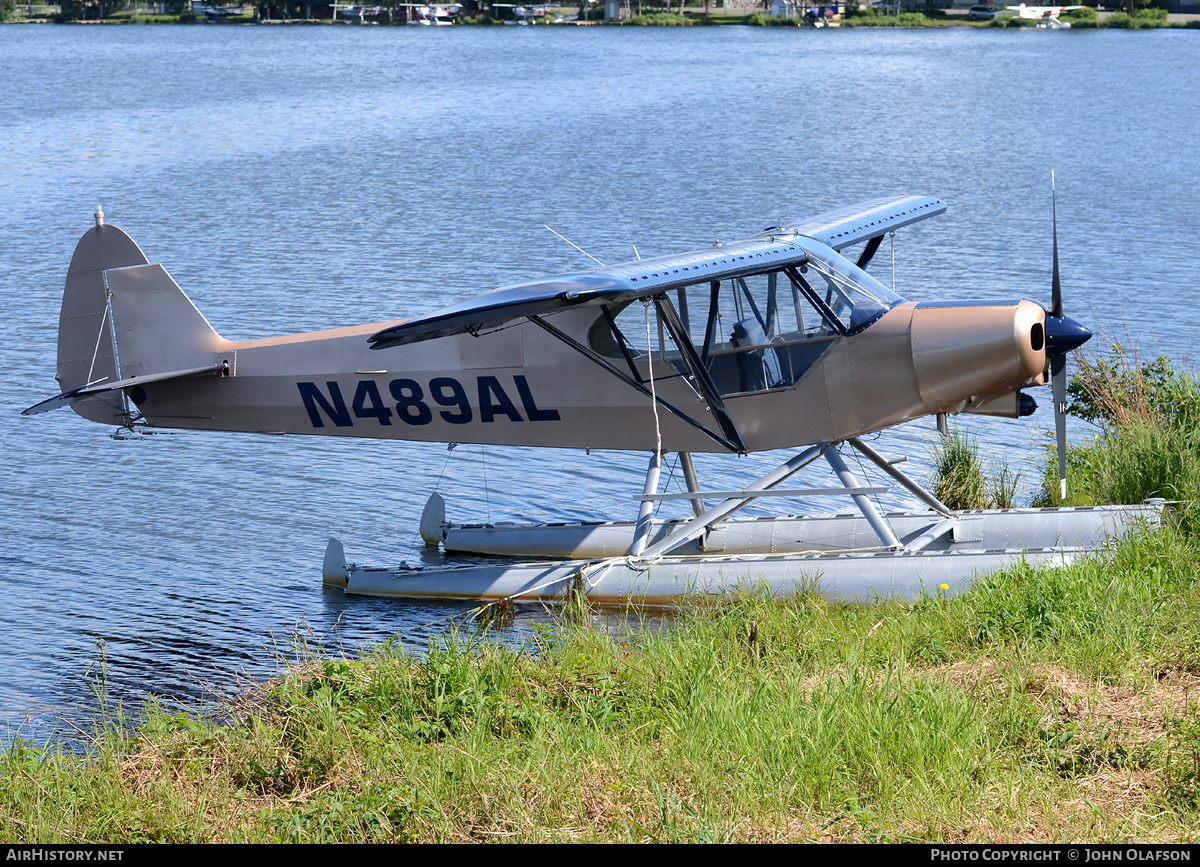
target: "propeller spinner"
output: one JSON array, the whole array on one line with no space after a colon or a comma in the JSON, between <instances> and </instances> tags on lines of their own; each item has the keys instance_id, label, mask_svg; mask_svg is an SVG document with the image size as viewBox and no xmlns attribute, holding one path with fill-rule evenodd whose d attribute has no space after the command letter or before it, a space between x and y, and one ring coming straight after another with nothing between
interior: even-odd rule
<instances>
[{"instance_id":1,"label":"propeller spinner","mask_svg":"<svg viewBox=\"0 0 1200 867\"><path fill-rule=\"evenodd\" d=\"M1056 204L1056 192L1052 173L1053 262L1052 279L1052 304L1045 321L1046 354L1050 362L1052 391L1053 395L1057 453L1059 465L1060 499L1066 500L1067 441L1066 436L1066 392L1067 386L1066 355L1091 338L1091 331L1078 322L1064 315L1061 289L1057 233Z\"/></svg>"}]
</instances>

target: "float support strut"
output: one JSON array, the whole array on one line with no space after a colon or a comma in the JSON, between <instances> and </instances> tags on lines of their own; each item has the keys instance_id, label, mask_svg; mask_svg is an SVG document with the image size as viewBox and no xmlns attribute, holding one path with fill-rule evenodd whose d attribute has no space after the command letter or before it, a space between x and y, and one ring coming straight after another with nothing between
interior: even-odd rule
<instances>
[{"instance_id":1,"label":"float support strut","mask_svg":"<svg viewBox=\"0 0 1200 867\"><path fill-rule=\"evenodd\" d=\"M751 502L758 492L768 490L792 475L817 458L826 449L826 445L812 446L741 491L744 496L727 499L687 523L643 551L641 555L649 559L662 556L701 535L713 524Z\"/></svg>"},{"instance_id":2,"label":"float support strut","mask_svg":"<svg viewBox=\"0 0 1200 867\"><path fill-rule=\"evenodd\" d=\"M700 492L698 480L692 456L690 452L679 452L680 461L688 491L692 493ZM696 517L703 516L706 506L703 500L691 500L690 504Z\"/></svg>"},{"instance_id":3,"label":"float support strut","mask_svg":"<svg viewBox=\"0 0 1200 867\"><path fill-rule=\"evenodd\" d=\"M631 556L640 556L645 549L651 533L653 512L655 505L654 500L646 500L641 503L635 529L633 541L629 552ZM643 493L647 496L657 495L662 458L662 452L655 450L652 454L647 470Z\"/></svg>"},{"instance_id":4,"label":"float support strut","mask_svg":"<svg viewBox=\"0 0 1200 867\"><path fill-rule=\"evenodd\" d=\"M853 494L852 498L877 535L886 547L898 549L903 547L888 524L867 496L863 494ZM824 452L827 461L844 486L851 489L860 487L858 482L835 449L831 447Z\"/></svg>"},{"instance_id":5,"label":"float support strut","mask_svg":"<svg viewBox=\"0 0 1200 867\"><path fill-rule=\"evenodd\" d=\"M953 513L948 507L930 493L922 488L909 477L856 437L851 437L847 441L858 451L909 491L937 512L947 517L951 517Z\"/></svg>"}]
</instances>

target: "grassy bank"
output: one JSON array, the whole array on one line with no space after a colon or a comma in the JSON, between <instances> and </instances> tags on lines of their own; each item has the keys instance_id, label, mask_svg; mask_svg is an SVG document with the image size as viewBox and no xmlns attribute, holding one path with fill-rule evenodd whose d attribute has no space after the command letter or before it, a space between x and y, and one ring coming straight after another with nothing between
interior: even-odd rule
<instances>
[{"instance_id":1,"label":"grassy bank","mask_svg":"<svg viewBox=\"0 0 1200 867\"><path fill-rule=\"evenodd\" d=\"M666 630L606 634L577 619L515 652L466 634L449 637L420 659L385 645L359 659L309 660L244 699L221 720L153 711L134 734L116 724L100 735L88 758L16 745L0 757L0 832L8 841L651 840L944 840L1196 840L1200 813L1200 743L1197 542L1175 529L1124 543L1107 557L1061 570L1019 570L987 579L963 598L871 607L836 606L808 597L780 603L751 597L687 611Z\"/></svg>"},{"instance_id":2,"label":"grassy bank","mask_svg":"<svg viewBox=\"0 0 1200 867\"><path fill-rule=\"evenodd\" d=\"M1137 503L1154 496L1174 503L1172 510L1187 532L1200 534L1200 379L1162 357L1146 361L1135 351L1117 348L1105 355L1082 356L1068 389L1069 413L1092 423L1097 432L1090 440L1072 444L1068 453L1068 504ZM1039 496L1033 505L1058 505L1057 463L1052 452Z\"/></svg>"}]
</instances>

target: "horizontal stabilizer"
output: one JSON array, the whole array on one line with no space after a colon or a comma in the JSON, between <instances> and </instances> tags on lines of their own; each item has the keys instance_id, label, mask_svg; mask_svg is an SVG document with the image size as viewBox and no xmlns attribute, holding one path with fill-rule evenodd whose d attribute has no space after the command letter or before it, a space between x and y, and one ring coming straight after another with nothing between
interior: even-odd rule
<instances>
[{"instance_id":1,"label":"horizontal stabilizer","mask_svg":"<svg viewBox=\"0 0 1200 867\"><path fill-rule=\"evenodd\" d=\"M936 198L921 196L904 197L874 200L853 205L810 218L798 225L785 227L790 231L819 240L836 251L943 213L947 210L945 203Z\"/></svg>"},{"instance_id":2,"label":"horizontal stabilizer","mask_svg":"<svg viewBox=\"0 0 1200 867\"><path fill-rule=\"evenodd\" d=\"M198 376L204 374L217 375L223 371L223 363L188 369L134 377L110 383L104 379L67 391L32 406L22 411L22 415L28 416L38 414L68 405L77 400L140 385Z\"/></svg>"}]
</instances>

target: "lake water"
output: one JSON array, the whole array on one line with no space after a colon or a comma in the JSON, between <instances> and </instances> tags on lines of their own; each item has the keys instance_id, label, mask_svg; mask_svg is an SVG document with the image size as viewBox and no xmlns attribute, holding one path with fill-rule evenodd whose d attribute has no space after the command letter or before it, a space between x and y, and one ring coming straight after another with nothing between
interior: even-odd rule
<instances>
[{"instance_id":1,"label":"lake water","mask_svg":"<svg viewBox=\"0 0 1200 867\"><path fill-rule=\"evenodd\" d=\"M88 680L104 645L109 696L135 706L147 692L187 703L273 673L297 637L336 653L391 636L419 649L465 608L352 598L322 589L318 572L327 536L342 537L351 560L384 564L419 555L416 524L427 495L438 488L458 519L559 519L633 516L646 456L294 438L182 433L121 442L67 410L26 420L18 411L52 394L58 308L67 264L97 205L167 268L224 337L248 338L414 315L519 279L590 265L541 226L546 223L606 262L677 251L866 198L915 193L943 197L950 211L896 236L895 289L909 299L1049 296L1051 168L1057 173L1066 310L1111 338L1184 359L1200 318L1194 301L1200 158L1200 31L790 30L751 28L0 27L0 257L4 399L0 510L2 574L0 705L12 735L68 737L96 705ZM1046 409L1027 421L965 421L988 449L1035 476L1051 419ZM767 470L780 455L697 461L710 484ZM884 435L884 448L922 459L931 437L931 421ZM891 282L886 245L872 270Z\"/></svg>"}]
</instances>

